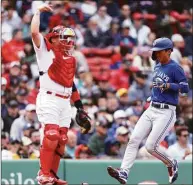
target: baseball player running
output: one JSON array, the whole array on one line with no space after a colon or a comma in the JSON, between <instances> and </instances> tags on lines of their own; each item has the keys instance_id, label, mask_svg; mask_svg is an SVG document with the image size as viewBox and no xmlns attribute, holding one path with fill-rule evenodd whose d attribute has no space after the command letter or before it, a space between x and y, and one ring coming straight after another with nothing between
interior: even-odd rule
<instances>
[{"instance_id":1,"label":"baseball player running","mask_svg":"<svg viewBox=\"0 0 193 185\"><path fill-rule=\"evenodd\" d=\"M40 79L40 90L37 97L36 110L39 120L42 124L42 131L40 155L40 169L37 178L38 183L43 185L47 184L52 185L66 185L67 182L58 178L57 173L61 156L64 154L65 145L67 141L67 134L71 121L71 109L70 100L72 100L77 110L76 120L80 126L83 133L87 133L90 128L90 121L87 113L83 110L83 106L79 94L73 81L75 73L76 63L75 59L71 54L74 47L76 38L74 30L70 28L65 28L62 26L58 26L54 28L44 37L39 31L40 19L40 13L46 11L52 11L52 9L49 5L45 4L38 8L38 9L34 15L31 24L31 32L34 49L36 53L37 61L39 67Z\"/></svg>"},{"instance_id":2,"label":"baseball player running","mask_svg":"<svg viewBox=\"0 0 193 185\"><path fill-rule=\"evenodd\" d=\"M167 38L159 38L154 41L152 51L152 59L158 62L154 69L153 80L153 85L151 98L151 102L149 107L142 115L138 121L132 134L126 149L124 157L122 161L121 168L112 168L110 165L107 169L109 175L118 180L122 184L126 184L131 167L132 167L138 151L139 146L143 139L147 138L145 146L148 152L163 162L167 166L169 175L169 183L173 183L177 179L178 175L178 165L177 160L173 159L167 155L165 151L161 150L159 147L160 142L164 139L173 126L176 120L176 106L178 103L178 97L179 93L188 93L189 88L183 69L174 61L170 59L170 55L173 49L173 44L171 40Z\"/></svg>"}]
</instances>

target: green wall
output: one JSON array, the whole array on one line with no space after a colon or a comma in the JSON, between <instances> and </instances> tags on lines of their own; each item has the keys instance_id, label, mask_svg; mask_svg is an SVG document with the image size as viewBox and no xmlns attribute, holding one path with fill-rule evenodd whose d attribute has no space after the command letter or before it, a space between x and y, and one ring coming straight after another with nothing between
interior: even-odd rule
<instances>
[{"instance_id":1,"label":"green wall","mask_svg":"<svg viewBox=\"0 0 193 185\"><path fill-rule=\"evenodd\" d=\"M111 165L115 167L120 167L120 161L116 160L63 160L60 165L59 174L60 177L67 180L70 185L79 185L83 182L87 182L91 185L93 184L97 185L106 184L114 185L115 184L120 184L115 180L108 176L106 169L107 166ZM35 180L37 172L39 168L39 162L36 160L16 160L14 161L2 161L2 165L1 182L2 185L15 185L13 184L25 185L29 184L30 185L37 184L36 180ZM160 184L168 184L168 178L167 169L161 162L157 161L136 161L133 167L129 176L128 184L136 184L140 182L149 180L150 181L154 181ZM179 178L175 184L192 184L192 161L184 161L179 163Z\"/></svg>"}]
</instances>

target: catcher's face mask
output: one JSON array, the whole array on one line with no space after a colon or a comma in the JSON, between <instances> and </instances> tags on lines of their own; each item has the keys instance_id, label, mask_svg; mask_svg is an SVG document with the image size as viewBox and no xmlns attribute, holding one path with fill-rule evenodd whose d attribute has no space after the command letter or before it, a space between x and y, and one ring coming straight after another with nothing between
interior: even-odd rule
<instances>
[{"instance_id":1,"label":"catcher's face mask","mask_svg":"<svg viewBox=\"0 0 193 185\"><path fill-rule=\"evenodd\" d=\"M47 38L51 43L51 39L56 38L56 39L54 46L55 49L61 51L61 52L65 51L68 52L72 52L75 46L76 40L76 36L74 30L70 28L66 28L63 26L57 26L51 30L50 33L48 33L46 37L47 37ZM52 39L52 43L53 45L53 41Z\"/></svg>"},{"instance_id":2,"label":"catcher's face mask","mask_svg":"<svg viewBox=\"0 0 193 185\"><path fill-rule=\"evenodd\" d=\"M66 51L73 51L73 50L75 46L76 40L76 36L74 30L73 30L70 28L66 28L62 30L61 30L59 34L59 41L61 45L64 49Z\"/></svg>"}]
</instances>

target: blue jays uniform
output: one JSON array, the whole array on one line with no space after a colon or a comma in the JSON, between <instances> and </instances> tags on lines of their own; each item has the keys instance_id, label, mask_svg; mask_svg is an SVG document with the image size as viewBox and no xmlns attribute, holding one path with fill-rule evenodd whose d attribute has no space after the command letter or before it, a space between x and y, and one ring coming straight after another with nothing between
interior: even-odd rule
<instances>
[{"instance_id":1,"label":"blue jays uniform","mask_svg":"<svg viewBox=\"0 0 193 185\"><path fill-rule=\"evenodd\" d=\"M153 81L157 83L170 83L170 88L166 90L154 87L152 89L152 93L151 100L154 102L158 102L176 106L178 103L179 90L182 93L188 93L189 88L188 85L187 80L186 78L183 70L175 61L171 60L170 61L170 62L166 64L161 64L159 63L155 66L153 76Z\"/></svg>"},{"instance_id":2,"label":"blue jays uniform","mask_svg":"<svg viewBox=\"0 0 193 185\"><path fill-rule=\"evenodd\" d=\"M168 174L169 174L169 182L172 183L177 179L178 175L178 168L177 161L169 156L166 151L160 148L160 144L164 139L169 132L173 127L176 120L176 106L178 103L178 99L179 93L188 93L189 88L183 69L174 61L170 59L169 61L164 64L159 62L157 58L156 51L160 51L165 50L165 58L167 53L169 55L171 53L166 51L173 51L173 44L171 40L167 38L159 38L154 41L152 51L152 59L156 60L157 64L154 69L153 76L153 85L152 90L151 101L150 105L147 109L142 115L139 119L133 131L126 149L124 157L121 166L120 170L109 167L108 170L109 174L120 182L124 184L126 183L131 168L136 158L141 142L146 139L145 147L148 152L160 160L171 170Z\"/></svg>"}]
</instances>

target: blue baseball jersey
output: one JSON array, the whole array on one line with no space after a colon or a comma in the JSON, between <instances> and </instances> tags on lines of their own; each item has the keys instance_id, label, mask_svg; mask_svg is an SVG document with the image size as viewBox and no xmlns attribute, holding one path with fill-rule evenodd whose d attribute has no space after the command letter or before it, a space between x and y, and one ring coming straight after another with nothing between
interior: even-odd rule
<instances>
[{"instance_id":1,"label":"blue baseball jersey","mask_svg":"<svg viewBox=\"0 0 193 185\"><path fill-rule=\"evenodd\" d=\"M170 61L170 62L166 64L163 64L159 63L155 66L153 76L153 82L164 83L170 83L170 88L168 89L162 89L155 87L152 88L152 91L151 100L155 102L165 103L173 105L177 105L178 104L178 100L179 92L184 93L188 93L189 89L188 83L184 72L182 68L175 61L171 60Z\"/></svg>"}]
</instances>

